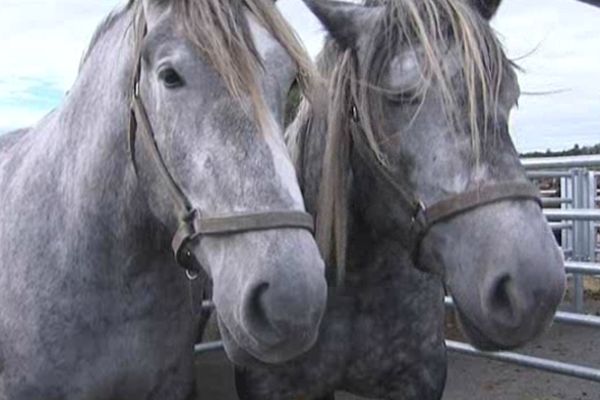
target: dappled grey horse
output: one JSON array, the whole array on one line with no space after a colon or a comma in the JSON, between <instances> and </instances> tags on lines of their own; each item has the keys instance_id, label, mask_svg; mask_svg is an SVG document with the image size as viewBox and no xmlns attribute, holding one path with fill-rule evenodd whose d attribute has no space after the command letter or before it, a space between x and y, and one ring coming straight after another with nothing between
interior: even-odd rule
<instances>
[{"instance_id":1,"label":"dappled grey horse","mask_svg":"<svg viewBox=\"0 0 600 400\"><path fill-rule=\"evenodd\" d=\"M336 286L330 289L327 309L315 347L297 359L281 365L247 368L237 370L237 384L241 399L332 399L334 390L345 390L370 398L426 400L441 398L446 376L443 282L453 294L464 332L474 345L487 350L510 349L532 340L547 328L563 295L565 280L562 255L543 216L536 189L529 183L508 133L508 114L520 96L513 64L506 58L488 22L500 1L466 0L381 0L362 5L328 1L304 0L328 29L330 36L318 64L329 85L312 105L303 103L289 131L308 210L317 216L317 241L338 273L330 275Z\"/></svg>"},{"instance_id":2,"label":"dappled grey horse","mask_svg":"<svg viewBox=\"0 0 600 400\"><path fill-rule=\"evenodd\" d=\"M310 65L292 33L269 0L133 1L113 14L98 28L74 86L60 107L32 128L0 137L0 400L128 399L184 399L193 397L193 342L196 328L185 269L191 277L203 267L214 283L214 299L229 356L238 364L283 362L307 350L315 342L327 295L324 265L310 231L312 220L305 212L298 182L281 133L285 95L297 75L307 89Z\"/></svg>"}]
</instances>

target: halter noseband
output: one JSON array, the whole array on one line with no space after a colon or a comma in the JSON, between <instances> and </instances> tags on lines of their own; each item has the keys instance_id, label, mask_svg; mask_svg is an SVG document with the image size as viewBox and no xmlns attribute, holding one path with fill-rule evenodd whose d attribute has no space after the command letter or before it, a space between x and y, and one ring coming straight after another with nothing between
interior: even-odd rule
<instances>
[{"instance_id":1,"label":"halter noseband","mask_svg":"<svg viewBox=\"0 0 600 400\"><path fill-rule=\"evenodd\" d=\"M172 248L175 258L179 265L189 271L198 271L188 246L192 241L203 236L217 236L237 234L253 231L260 231L289 228L302 229L314 232L314 224L312 216L306 212L296 211L278 211L247 213L234 213L229 215L208 217L203 215L199 209L193 206L189 199L175 180L166 165L155 140L155 136L147 113L140 95L139 87L142 63L141 52L141 42L147 31L145 20L142 15L135 33L137 62L132 81L132 86L129 135L128 140L130 157L137 174L137 165L135 157L135 147L138 137L150 159L173 203L179 226L172 240Z\"/></svg>"},{"instance_id":2,"label":"halter noseband","mask_svg":"<svg viewBox=\"0 0 600 400\"><path fill-rule=\"evenodd\" d=\"M542 203L539 192L532 184L524 182L503 182L481 186L475 189L454 195L430 205L427 205L413 193L409 192L403 187L399 185L391 174L376 158L374 154L368 150L363 135L353 133L361 129L358 109L354 105L351 110L351 117L354 123L358 125L359 129L353 130L351 136L352 140L358 142L357 149L360 156L371 165L393 190L399 196L397 200L403 209L408 210L411 220L409 231L409 245L412 250L414 263L418 265L419 252L421 243L431 228L440 223L485 206L503 201L520 200L533 201L542 207Z\"/></svg>"}]
</instances>

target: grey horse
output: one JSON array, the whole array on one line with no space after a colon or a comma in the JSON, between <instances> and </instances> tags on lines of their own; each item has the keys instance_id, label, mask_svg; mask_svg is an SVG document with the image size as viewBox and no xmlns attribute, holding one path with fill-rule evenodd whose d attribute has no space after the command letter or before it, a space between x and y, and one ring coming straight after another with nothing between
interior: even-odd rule
<instances>
[{"instance_id":1,"label":"grey horse","mask_svg":"<svg viewBox=\"0 0 600 400\"><path fill-rule=\"evenodd\" d=\"M326 303L327 288L323 262L312 234L298 223L284 221L280 216L306 216L294 168L283 139L283 110L285 95L297 75L308 89L311 65L281 16L269 0L145 1L133 1L110 15L95 34L76 81L62 105L32 128L3 135L0 143L0 400L194 399L193 347L196 328L187 277L171 252L171 238L183 228L173 199L186 199L199 211L191 222L201 231L228 221L227 216L238 215L235 232L186 238L183 254L185 266L201 265L214 283L214 298L230 358L237 363L276 363L291 359L314 345ZM244 216L263 212L272 217L267 228L243 232ZM135 98L135 119L130 114L130 99Z\"/></svg>"},{"instance_id":2,"label":"grey horse","mask_svg":"<svg viewBox=\"0 0 600 400\"><path fill-rule=\"evenodd\" d=\"M500 1L468 0L373 0L364 5L327 1L305 1L331 34L319 59L319 68L328 83L319 102L302 104L289 132L308 211L317 215L318 243L338 272L329 276L337 284L330 289L327 309L316 346L308 353L286 364L237 369L238 392L242 400L333 399L334 390L344 390L369 398L401 400L432 400L441 398L445 383L446 355L444 340L444 282L454 297L465 333L474 345L487 350L510 349L534 339L548 327L565 289L564 260L541 210L536 190L528 181L508 133L509 112L518 100L519 91L513 64L507 60L488 22L499 6Z\"/></svg>"}]
</instances>

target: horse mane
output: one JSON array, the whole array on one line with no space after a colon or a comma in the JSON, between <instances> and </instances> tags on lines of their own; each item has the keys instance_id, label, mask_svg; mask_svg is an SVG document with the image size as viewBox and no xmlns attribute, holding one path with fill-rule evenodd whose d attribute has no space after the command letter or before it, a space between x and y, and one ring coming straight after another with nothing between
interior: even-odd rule
<instances>
[{"instance_id":1,"label":"horse mane","mask_svg":"<svg viewBox=\"0 0 600 400\"><path fill-rule=\"evenodd\" d=\"M411 48L421 47L423 52L420 62L422 78L414 96L424 99L433 83L438 87L448 120L456 129L469 131L475 156L479 157L481 140L494 129L495 124L489 124L490 120L496 121L497 105L504 76L512 66L488 21L475 9L470 0L366 0L366 6L385 6L385 14L375 32L368 40L366 58L360 62L367 66L360 70L341 72L357 74L358 82L353 82L357 89L356 105L363 120L363 128L370 147L382 163L386 161L380 145L385 139L377 123L382 107L377 101L386 90L382 83L388 65L398 49L398 43ZM457 77L448 69L442 67L449 50L455 46L457 59L460 66L460 81L464 82L466 98L460 98L452 83ZM468 125L461 123L466 110ZM357 65L349 65L349 69L355 69Z\"/></svg>"},{"instance_id":2,"label":"horse mane","mask_svg":"<svg viewBox=\"0 0 600 400\"><path fill-rule=\"evenodd\" d=\"M117 20L122 17L122 15L130 9L132 1L124 7L119 7L109 13L100 23L94 32L87 47L84 51L81 58L78 70L80 73L84 65L88 59L92 51L96 46L99 41L107 31L109 31Z\"/></svg>"},{"instance_id":3,"label":"horse mane","mask_svg":"<svg viewBox=\"0 0 600 400\"><path fill-rule=\"evenodd\" d=\"M263 129L271 123L265 119L268 114L260 85L256 78L262 73L262 63L253 41L245 12L249 11L259 24L269 32L284 48L296 64L299 72L297 80L303 93L307 98L311 98L311 87L314 75L312 64L308 55L295 33L274 5L272 0L153 0L158 3L170 7L178 27L198 51L205 56L222 78L230 94L239 101L247 95L251 100L256 118ZM92 38L91 43L83 58L82 65L100 38L124 12L134 10L134 25L139 24L142 14L142 0L129 0L124 9L113 12L101 24Z\"/></svg>"},{"instance_id":4,"label":"horse mane","mask_svg":"<svg viewBox=\"0 0 600 400\"><path fill-rule=\"evenodd\" d=\"M360 139L352 142L352 146L364 146L384 168L391 168L382 149L387 138L382 125L384 109L382 94L389 92L384 80L390 63L400 47L423 49L420 61L422 76L414 98L423 99L434 85L439 92L448 121L457 130L469 132L476 162L480 161L481 141L495 130L496 113L502 82L512 66L488 21L466 0L365 0L365 6L382 6L386 9L373 32L368 36L364 45L365 54L359 54L353 49L342 49L329 38L319 60L320 72L328 79L329 93L328 125L317 211L317 241L324 256L340 269L344 269L348 219L347 205L349 174L349 150L352 137ZM460 68L459 78L442 65L449 50L454 47ZM466 98L453 89L457 78L465 85ZM299 111L298 120L310 121L308 106ZM353 122L350 113L354 106L360 118L359 124ZM466 111L469 123L462 122Z\"/></svg>"},{"instance_id":5,"label":"horse mane","mask_svg":"<svg viewBox=\"0 0 600 400\"><path fill-rule=\"evenodd\" d=\"M310 59L296 35L275 6L272 0L171 0L175 18L180 22L184 32L191 42L205 55L219 73L233 96L239 99L245 94L249 95L255 108L255 114L263 127L266 122L261 119L267 114L261 88L255 77L261 73L261 60L255 48L248 26L245 10L249 10L256 19L284 48L292 58L299 70L298 82L303 92L308 92L313 74Z\"/></svg>"}]
</instances>

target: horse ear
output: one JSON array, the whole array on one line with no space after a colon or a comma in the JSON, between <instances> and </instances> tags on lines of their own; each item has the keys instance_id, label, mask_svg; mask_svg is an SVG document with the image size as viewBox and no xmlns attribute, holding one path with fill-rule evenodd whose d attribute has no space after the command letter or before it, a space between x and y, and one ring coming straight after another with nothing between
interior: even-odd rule
<instances>
[{"instance_id":1,"label":"horse ear","mask_svg":"<svg viewBox=\"0 0 600 400\"><path fill-rule=\"evenodd\" d=\"M365 31L366 17L371 14L373 8L346 2L327 0L303 0L306 5L321 22L334 40L343 48L351 48L356 47L360 34Z\"/></svg>"},{"instance_id":2,"label":"horse ear","mask_svg":"<svg viewBox=\"0 0 600 400\"><path fill-rule=\"evenodd\" d=\"M501 0L471 0L474 6L482 15L485 19L490 20L495 14L500 6Z\"/></svg>"},{"instance_id":3,"label":"horse ear","mask_svg":"<svg viewBox=\"0 0 600 400\"><path fill-rule=\"evenodd\" d=\"M577 0L579 1L596 7L600 7L600 0Z\"/></svg>"}]
</instances>

